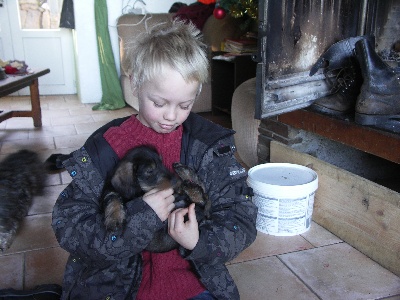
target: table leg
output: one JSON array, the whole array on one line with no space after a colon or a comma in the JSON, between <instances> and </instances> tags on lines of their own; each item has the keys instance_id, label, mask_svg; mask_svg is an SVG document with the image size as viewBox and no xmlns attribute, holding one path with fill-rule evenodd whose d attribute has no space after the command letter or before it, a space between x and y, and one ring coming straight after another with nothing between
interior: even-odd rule
<instances>
[{"instance_id":1,"label":"table leg","mask_svg":"<svg viewBox=\"0 0 400 300\"><path fill-rule=\"evenodd\" d=\"M32 108L32 116L35 128L36 127L41 127L42 125L41 114L40 99L39 95L38 78L34 79L30 87L31 104Z\"/></svg>"}]
</instances>

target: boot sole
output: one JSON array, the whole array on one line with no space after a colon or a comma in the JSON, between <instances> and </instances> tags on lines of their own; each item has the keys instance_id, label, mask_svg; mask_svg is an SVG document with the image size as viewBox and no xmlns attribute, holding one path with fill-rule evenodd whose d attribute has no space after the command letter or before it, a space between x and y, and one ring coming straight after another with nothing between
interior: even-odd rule
<instances>
[{"instance_id":1,"label":"boot sole","mask_svg":"<svg viewBox=\"0 0 400 300\"><path fill-rule=\"evenodd\" d=\"M354 113L354 109L347 110L345 111L341 111L328 108L320 105L314 104L313 103L310 107L312 110L326 114L339 117L343 117L350 116Z\"/></svg>"},{"instance_id":2,"label":"boot sole","mask_svg":"<svg viewBox=\"0 0 400 300\"><path fill-rule=\"evenodd\" d=\"M357 124L376 127L378 128L387 130L396 133L400 133L400 115L369 115L357 113L355 113L355 121Z\"/></svg>"}]
</instances>

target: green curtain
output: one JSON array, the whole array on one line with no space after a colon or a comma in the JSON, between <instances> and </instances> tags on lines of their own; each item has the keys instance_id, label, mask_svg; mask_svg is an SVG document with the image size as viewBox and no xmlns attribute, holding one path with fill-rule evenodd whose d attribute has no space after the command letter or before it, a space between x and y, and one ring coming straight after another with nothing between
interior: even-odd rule
<instances>
[{"instance_id":1,"label":"green curtain","mask_svg":"<svg viewBox=\"0 0 400 300\"><path fill-rule=\"evenodd\" d=\"M102 90L102 97L101 102L93 107L93 110L113 110L123 108L126 104L123 95L114 59L108 28L108 12L106 0L95 0L94 7L95 5L95 19L99 61Z\"/></svg>"}]
</instances>

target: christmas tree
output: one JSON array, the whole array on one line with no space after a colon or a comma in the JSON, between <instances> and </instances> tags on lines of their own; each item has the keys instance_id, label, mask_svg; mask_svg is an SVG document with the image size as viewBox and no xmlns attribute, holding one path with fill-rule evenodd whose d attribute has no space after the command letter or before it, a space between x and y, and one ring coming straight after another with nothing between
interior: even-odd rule
<instances>
[{"instance_id":1,"label":"christmas tree","mask_svg":"<svg viewBox=\"0 0 400 300\"><path fill-rule=\"evenodd\" d=\"M232 17L237 18L242 18L246 19L248 18L252 19L257 20L258 16L258 1L256 0L218 0L216 6L221 8L228 12Z\"/></svg>"}]
</instances>

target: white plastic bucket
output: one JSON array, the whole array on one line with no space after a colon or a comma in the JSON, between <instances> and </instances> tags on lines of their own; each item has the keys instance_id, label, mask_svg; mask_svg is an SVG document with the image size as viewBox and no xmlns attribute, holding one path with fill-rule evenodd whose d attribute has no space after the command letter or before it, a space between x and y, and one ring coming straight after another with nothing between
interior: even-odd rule
<instances>
[{"instance_id":1,"label":"white plastic bucket","mask_svg":"<svg viewBox=\"0 0 400 300\"><path fill-rule=\"evenodd\" d=\"M299 165L287 163L266 163L254 167L249 170L247 182L254 192L253 201L258 208L258 212L256 224L257 230L269 234L279 236L292 236L306 232L310 228L312 216L315 192L318 187L318 176L316 172L307 167Z\"/></svg>"}]
</instances>

